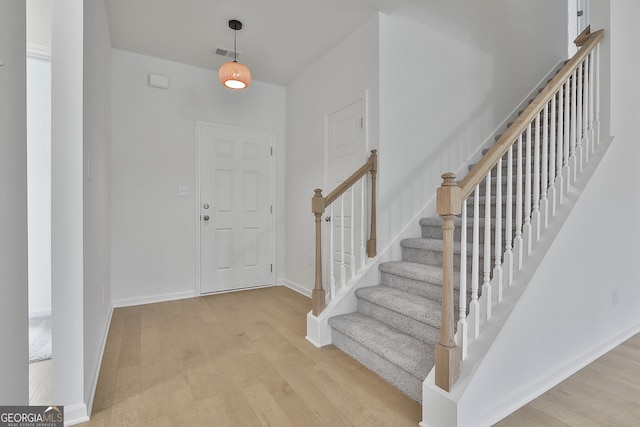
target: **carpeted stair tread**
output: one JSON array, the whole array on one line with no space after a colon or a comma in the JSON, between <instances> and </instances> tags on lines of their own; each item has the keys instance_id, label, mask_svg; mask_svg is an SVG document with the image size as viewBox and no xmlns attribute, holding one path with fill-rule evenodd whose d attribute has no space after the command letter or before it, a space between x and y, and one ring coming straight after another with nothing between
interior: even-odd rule
<instances>
[{"instance_id":1,"label":"carpeted stair tread","mask_svg":"<svg viewBox=\"0 0 640 427\"><path fill-rule=\"evenodd\" d=\"M380 264L379 269L384 272L411 279L434 283L440 283L442 280L442 268L433 266L409 262L403 261L392 261Z\"/></svg>"},{"instance_id":2,"label":"carpeted stair tread","mask_svg":"<svg viewBox=\"0 0 640 427\"><path fill-rule=\"evenodd\" d=\"M439 329L441 325L441 303L407 292L387 286L381 285L361 288L356 291L356 295L359 300L364 300L405 317Z\"/></svg>"},{"instance_id":3,"label":"carpeted stair tread","mask_svg":"<svg viewBox=\"0 0 640 427\"><path fill-rule=\"evenodd\" d=\"M422 227L426 226L437 227L442 228L443 220L439 217L424 217L419 220L419 225ZM457 229L462 226L462 217L458 216L454 220L454 225ZM480 228L484 229L484 218L479 218L479 223ZM473 226L473 223L467 220L467 227L469 228ZM491 224L492 228L495 228L495 222L493 219Z\"/></svg>"},{"instance_id":4,"label":"carpeted stair tread","mask_svg":"<svg viewBox=\"0 0 640 427\"><path fill-rule=\"evenodd\" d=\"M370 351L387 360L422 381L426 376L433 365L433 346L414 338L376 320L360 313L350 313L329 318L329 323L331 327L354 340Z\"/></svg>"},{"instance_id":5,"label":"carpeted stair tread","mask_svg":"<svg viewBox=\"0 0 640 427\"><path fill-rule=\"evenodd\" d=\"M443 239L421 238L406 238L401 241L401 247L426 251L443 252ZM455 254L461 254L461 246L460 242L453 241L453 249ZM467 252L469 256L472 254L472 250L471 245L467 245Z\"/></svg>"},{"instance_id":6,"label":"carpeted stair tread","mask_svg":"<svg viewBox=\"0 0 640 427\"><path fill-rule=\"evenodd\" d=\"M404 278L432 284L442 285L442 269L441 267L405 261L391 261L380 264L379 269L382 273L387 273ZM454 271L454 288L458 290L459 286L458 273Z\"/></svg>"}]
</instances>

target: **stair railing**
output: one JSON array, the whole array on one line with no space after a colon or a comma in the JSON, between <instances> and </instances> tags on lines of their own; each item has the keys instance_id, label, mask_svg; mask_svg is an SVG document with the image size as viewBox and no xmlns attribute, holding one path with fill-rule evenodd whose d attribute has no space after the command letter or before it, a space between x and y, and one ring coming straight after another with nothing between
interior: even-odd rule
<instances>
[{"instance_id":1,"label":"stair railing","mask_svg":"<svg viewBox=\"0 0 640 427\"><path fill-rule=\"evenodd\" d=\"M364 165L343 181L332 191L326 197L322 196L322 189L315 189L312 201L312 211L315 217L316 244L315 249L315 283L312 295L312 314L317 317L324 309L326 305L326 294L323 284L322 239L321 221L326 209L331 209L326 221L336 221L334 204L337 200L341 200L338 216L339 220L340 240L339 249L335 246L333 226L329 238L329 258L330 280L329 285L330 299L334 298L337 292L337 286L334 271L334 255L337 251L339 255L339 285L344 288L348 280L347 276L353 278L356 274L356 250L359 254L359 264L361 269L366 262L365 255L371 258L376 256L376 186L377 164L377 150L374 149ZM370 234L365 246L364 240L366 219L365 214L365 204L367 197L367 176L370 172L371 178L370 187ZM361 185L360 198L360 218L355 218L355 194L354 187L359 181ZM358 247L355 241L355 228L360 227L360 242ZM346 201L344 194L351 190ZM350 267L347 274L347 263ZM349 260L344 259L348 256Z\"/></svg>"},{"instance_id":2,"label":"stair railing","mask_svg":"<svg viewBox=\"0 0 640 427\"><path fill-rule=\"evenodd\" d=\"M442 186L437 190L437 212L443 220L443 286L441 335L435 349L435 385L449 392L459 377L461 361L466 358L469 344L479 336L483 323L491 319L493 306L501 302L504 292L513 284L515 272L519 270L562 203L600 140L599 95L599 43L604 35L603 30L591 33L589 28L575 40L580 49L549 82L461 181L457 184L454 173L444 173ZM459 312L456 333L454 306L454 252L459 261ZM460 243L454 242L454 223L460 214ZM471 270L466 269L470 257ZM470 291L466 284L471 280Z\"/></svg>"}]
</instances>

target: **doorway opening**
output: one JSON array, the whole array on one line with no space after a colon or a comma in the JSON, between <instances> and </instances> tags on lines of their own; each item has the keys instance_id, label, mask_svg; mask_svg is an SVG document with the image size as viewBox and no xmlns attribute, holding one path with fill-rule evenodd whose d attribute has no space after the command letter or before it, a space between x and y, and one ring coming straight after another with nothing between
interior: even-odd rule
<instances>
[{"instance_id":1,"label":"doorway opening","mask_svg":"<svg viewBox=\"0 0 640 427\"><path fill-rule=\"evenodd\" d=\"M26 5L27 15L27 77L27 199L28 233L28 278L29 348L29 405L51 405L52 395L51 273L51 1L28 0Z\"/></svg>"}]
</instances>

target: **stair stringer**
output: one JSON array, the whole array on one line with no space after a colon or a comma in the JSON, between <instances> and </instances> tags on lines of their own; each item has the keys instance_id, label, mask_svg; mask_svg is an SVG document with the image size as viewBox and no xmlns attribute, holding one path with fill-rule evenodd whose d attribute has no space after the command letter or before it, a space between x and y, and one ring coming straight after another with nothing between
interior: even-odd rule
<instances>
[{"instance_id":1,"label":"stair stringer","mask_svg":"<svg viewBox=\"0 0 640 427\"><path fill-rule=\"evenodd\" d=\"M603 159L613 140L601 141L577 181L572 184L562 204L528 257L520 271L514 272L514 281L511 287L505 288L502 303L492 305L492 318L488 321L481 321L481 331L479 337L469 344L467 357L461 364L460 378L449 393L435 386L435 371L431 371L423 383L423 417L420 427L465 427L490 426L548 390L636 333L640 331L640 320L595 345L568 350L563 360L549 359L550 349L562 345L567 334L585 334L584 328L564 328L562 310L557 317L556 328L541 330L535 320L542 316L547 318L552 314L544 311L545 303L562 292L561 284L536 281L536 274L544 269L546 256L554 247L554 243L567 222L571 224L570 216L581 195ZM581 292L575 292L570 295L560 295L575 304L580 300ZM550 342L536 347L538 337L544 337ZM546 288L556 286L555 293ZM480 296L480 306L486 303ZM530 313L537 312L537 316Z\"/></svg>"}]
</instances>

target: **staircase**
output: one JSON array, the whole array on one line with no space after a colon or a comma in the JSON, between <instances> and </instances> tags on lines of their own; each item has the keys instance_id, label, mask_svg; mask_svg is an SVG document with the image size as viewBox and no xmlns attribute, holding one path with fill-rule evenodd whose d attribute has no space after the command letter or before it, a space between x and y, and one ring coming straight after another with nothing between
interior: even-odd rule
<instances>
[{"instance_id":1,"label":"staircase","mask_svg":"<svg viewBox=\"0 0 640 427\"><path fill-rule=\"evenodd\" d=\"M507 324L521 326L518 330L506 329L524 342L530 321L536 322L535 315L524 319L510 316L545 254L607 147L600 144L599 99L599 43L604 34L602 30L592 33L587 28L579 52L564 64L489 149L482 152L482 158L462 178L447 172L437 192L437 216L420 219L421 237L401 240L402 260L378 263L379 283L372 287L375 276L366 270L350 284L342 284L337 294L331 279L330 303L326 310L314 311L307 316L307 339L319 347L331 342L415 400L423 404L423 422L427 425L476 425L479 417L486 421L507 410L524 397L514 394L525 380L518 377L503 387L503 395L491 397L499 405L488 411L479 402L485 387L492 387L491 378L513 351L496 339ZM325 199L314 197L313 202L318 243L320 217L324 213ZM318 306L324 303L321 269L316 267L316 287L313 294ZM491 376L474 375L483 369ZM537 385L527 383L525 393ZM476 397L460 401L463 395Z\"/></svg>"},{"instance_id":2,"label":"staircase","mask_svg":"<svg viewBox=\"0 0 640 427\"><path fill-rule=\"evenodd\" d=\"M421 402L422 383L434 364L434 348L439 339L441 321L443 244L442 235L442 220L438 217L428 217L420 219L421 237L401 240L402 260L383 263L379 265L380 285L356 289L357 312L336 316L328 319L332 330L332 343L415 400ZM461 219L457 219L455 233L456 244L454 251L456 260L460 260ZM454 284L455 310L458 311L459 291L457 286L459 282L458 274L454 272ZM480 196L480 215L484 215L485 196ZM473 198L470 198L468 215L473 216ZM454 262L454 269L459 268L459 262ZM467 234L469 241L472 234L469 230ZM471 296L470 291L467 297L468 302Z\"/></svg>"},{"instance_id":3,"label":"staircase","mask_svg":"<svg viewBox=\"0 0 640 427\"><path fill-rule=\"evenodd\" d=\"M443 242L442 218L437 217L423 217L420 221L421 237L401 240L402 260L379 264L380 285L356 289L357 312L331 317L328 322L332 329L332 343L402 391L416 401L422 402L422 383L434 365L434 348L439 339L441 323ZM491 234L490 265L494 266L495 244L497 166L492 169L491 196L487 201L485 184L480 185L478 205L478 244L484 245L485 213L487 202L491 207ZM459 275L462 228L462 217L454 220L454 312L459 313ZM467 206L466 237L467 265L471 265L475 201L473 193L466 201ZM507 153L502 158L500 189L501 193L502 243L504 248L505 240L507 189L505 177L508 171ZM516 210L517 152L512 150L512 224L516 224L515 218ZM482 250L478 255L478 298L481 294L484 257ZM467 287L467 308L472 298L471 287ZM531 132L531 142L523 135L523 144L532 143L536 136ZM467 269L467 283L471 283L471 269ZM532 164L529 176L532 183L534 178ZM523 164L522 184L526 180ZM467 170L472 171L475 164L470 164ZM483 156L490 150L483 149Z\"/></svg>"}]
</instances>

